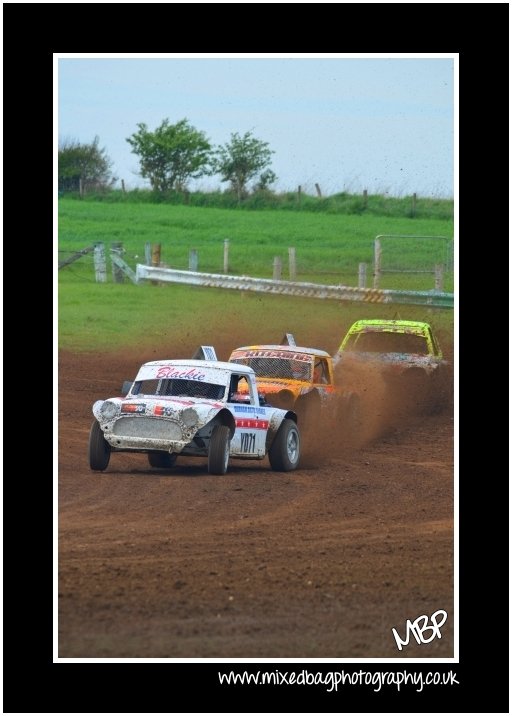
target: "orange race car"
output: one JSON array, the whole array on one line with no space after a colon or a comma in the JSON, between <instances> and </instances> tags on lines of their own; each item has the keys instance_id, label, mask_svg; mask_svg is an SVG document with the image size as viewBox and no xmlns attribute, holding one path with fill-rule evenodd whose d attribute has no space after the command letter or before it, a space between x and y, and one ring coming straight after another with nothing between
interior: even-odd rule
<instances>
[{"instance_id":1,"label":"orange race car","mask_svg":"<svg viewBox=\"0 0 512 716\"><path fill-rule=\"evenodd\" d=\"M336 419L340 417L341 411L347 411L357 397L335 388L334 381L332 358L327 352L319 349L297 346L292 334L286 333L280 344L262 344L240 347L232 351L228 361L250 366L255 372L259 395L267 404L284 409L294 409L298 415L311 422L328 415Z\"/></svg>"}]
</instances>

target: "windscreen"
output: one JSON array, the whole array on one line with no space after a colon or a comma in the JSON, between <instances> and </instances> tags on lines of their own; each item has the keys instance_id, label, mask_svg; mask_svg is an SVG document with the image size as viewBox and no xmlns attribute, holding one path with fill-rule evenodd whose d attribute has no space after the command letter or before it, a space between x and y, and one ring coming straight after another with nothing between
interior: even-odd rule
<instances>
[{"instance_id":1,"label":"windscreen","mask_svg":"<svg viewBox=\"0 0 512 716\"><path fill-rule=\"evenodd\" d=\"M364 332L351 335L344 348L347 351L352 351L378 353L409 353L423 355L428 355L428 346L425 337L413 334L381 331Z\"/></svg>"},{"instance_id":2,"label":"windscreen","mask_svg":"<svg viewBox=\"0 0 512 716\"><path fill-rule=\"evenodd\" d=\"M299 354L282 351L254 351L243 354L242 352L233 354L230 361L251 367L259 378L267 378L290 379L310 381L312 373L312 360L309 355Z\"/></svg>"},{"instance_id":3,"label":"windscreen","mask_svg":"<svg viewBox=\"0 0 512 716\"><path fill-rule=\"evenodd\" d=\"M172 379L153 379L136 382L132 391L132 395L144 395L174 397L185 397L200 398L214 400L219 400L223 398L227 387L223 385L194 380L180 379Z\"/></svg>"}]
</instances>

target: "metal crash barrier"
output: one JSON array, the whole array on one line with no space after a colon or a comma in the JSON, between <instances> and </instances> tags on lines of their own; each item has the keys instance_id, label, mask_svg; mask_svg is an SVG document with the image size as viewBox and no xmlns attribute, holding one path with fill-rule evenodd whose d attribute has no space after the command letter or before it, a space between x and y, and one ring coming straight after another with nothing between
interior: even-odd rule
<instances>
[{"instance_id":1,"label":"metal crash barrier","mask_svg":"<svg viewBox=\"0 0 512 716\"><path fill-rule=\"evenodd\" d=\"M240 291L254 291L262 293L344 301L357 301L369 303L423 305L441 308L454 308L454 294L434 290L426 291L413 291L351 287L340 285L327 285L250 277L188 271L136 264L136 282L139 283L144 280L175 283L215 288L232 289Z\"/></svg>"}]
</instances>

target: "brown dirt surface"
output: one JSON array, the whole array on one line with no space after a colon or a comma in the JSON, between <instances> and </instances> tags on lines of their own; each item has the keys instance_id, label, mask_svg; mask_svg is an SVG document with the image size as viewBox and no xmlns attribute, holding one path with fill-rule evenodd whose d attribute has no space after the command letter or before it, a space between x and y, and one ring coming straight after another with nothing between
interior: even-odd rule
<instances>
[{"instance_id":1,"label":"brown dirt surface","mask_svg":"<svg viewBox=\"0 0 512 716\"><path fill-rule=\"evenodd\" d=\"M298 658L445 658L454 657L454 557L454 444L453 405L433 416L393 411L392 421L384 409L363 442L348 444L333 427L304 437L307 450L299 470L288 473L271 472L267 458L260 462L232 460L226 476L209 476L204 459L179 459L174 469L166 471L150 468L145 455L113 454L107 471L95 474L88 466L87 449L93 401L118 394L124 379L131 379L142 361L183 356L135 352L89 354L59 352L59 658ZM394 626L403 638L407 621L442 609L449 614L440 637L419 645L414 639L399 653L391 630Z\"/></svg>"}]
</instances>

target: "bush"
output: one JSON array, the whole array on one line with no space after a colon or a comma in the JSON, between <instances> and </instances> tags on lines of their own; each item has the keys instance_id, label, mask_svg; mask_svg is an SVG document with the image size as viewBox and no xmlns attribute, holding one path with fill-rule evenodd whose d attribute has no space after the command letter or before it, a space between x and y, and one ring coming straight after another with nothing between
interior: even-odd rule
<instances>
[{"instance_id":1,"label":"bush","mask_svg":"<svg viewBox=\"0 0 512 716\"><path fill-rule=\"evenodd\" d=\"M83 200L117 203L147 203L244 210L295 211L350 215L369 215L406 218L453 220L454 204L453 199L439 199L417 198L414 202L412 195L400 198L381 195L368 195L350 194L343 192L325 197L312 196L302 193L299 200L298 192L275 193L268 189L258 189L239 201L237 194L231 190L206 192L166 191L154 191L150 189L135 189L128 191L101 189L86 194ZM65 192L67 198L80 198L77 192Z\"/></svg>"}]
</instances>

